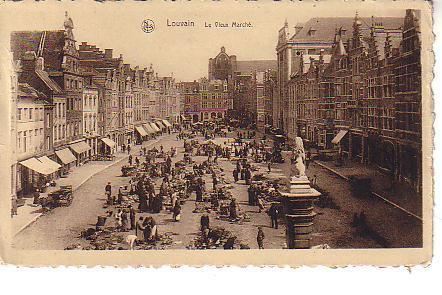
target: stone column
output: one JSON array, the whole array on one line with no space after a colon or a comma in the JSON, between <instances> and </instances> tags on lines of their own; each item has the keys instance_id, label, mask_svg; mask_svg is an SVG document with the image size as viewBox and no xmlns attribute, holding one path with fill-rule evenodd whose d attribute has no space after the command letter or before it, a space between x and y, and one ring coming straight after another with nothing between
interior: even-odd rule
<instances>
[{"instance_id":1,"label":"stone column","mask_svg":"<svg viewBox=\"0 0 442 295\"><path fill-rule=\"evenodd\" d=\"M313 210L314 206L314 201L317 200L320 195L318 191L310 186L310 182L305 174L304 176L292 176L290 183L290 188L289 192L281 192L285 218L286 220L286 235L287 247L290 249L307 249L311 247L311 237L310 235L313 230L313 220L316 214Z\"/></svg>"}]
</instances>

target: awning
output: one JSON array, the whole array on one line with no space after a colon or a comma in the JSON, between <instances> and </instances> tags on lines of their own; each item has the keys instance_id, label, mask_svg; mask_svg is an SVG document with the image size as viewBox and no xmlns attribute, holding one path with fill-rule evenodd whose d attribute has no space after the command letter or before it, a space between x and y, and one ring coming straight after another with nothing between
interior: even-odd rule
<instances>
[{"instance_id":1,"label":"awning","mask_svg":"<svg viewBox=\"0 0 442 295\"><path fill-rule=\"evenodd\" d=\"M55 170L55 168L41 162L35 158L31 158L24 161L20 162L20 164L36 172L44 175L48 175L53 173L57 171L58 169L57 167Z\"/></svg>"},{"instance_id":2,"label":"awning","mask_svg":"<svg viewBox=\"0 0 442 295\"><path fill-rule=\"evenodd\" d=\"M334 144L338 144L342 139L348 132L347 130L340 130L338 134L335 136L331 142Z\"/></svg>"},{"instance_id":3,"label":"awning","mask_svg":"<svg viewBox=\"0 0 442 295\"><path fill-rule=\"evenodd\" d=\"M155 124L161 129L165 129L166 127L167 126L163 126L165 125L160 121L156 121Z\"/></svg>"},{"instance_id":4,"label":"awning","mask_svg":"<svg viewBox=\"0 0 442 295\"><path fill-rule=\"evenodd\" d=\"M162 120L162 123L167 127L172 127L172 124L167 120Z\"/></svg>"},{"instance_id":5,"label":"awning","mask_svg":"<svg viewBox=\"0 0 442 295\"><path fill-rule=\"evenodd\" d=\"M61 166L61 165L47 157L48 156L43 156L37 159L39 160L39 161L48 166L49 166L56 170L55 171L62 167Z\"/></svg>"},{"instance_id":6,"label":"awning","mask_svg":"<svg viewBox=\"0 0 442 295\"><path fill-rule=\"evenodd\" d=\"M159 132L162 130L154 123L150 123L150 127L151 126L154 131L155 129L155 132Z\"/></svg>"},{"instance_id":7,"label":"awning","mask_svg":"<svg viewBox=\"0 0 442 295\"><path fill-rule=\"evenodd\" d=\"M84 141L80 142L78 142L70 145L70 146L75 153L80 154L87 151L91 149L91 147Z\"/></svg>"},{"instance_id":8,"label":"awning","mask_svg":"<svg viewBox=\"0 0 442 295\"><path fill-rule=\"evenodd\" d=\"M103 143L104 143L111 148L113 148L117 145L116 144L112 139L107 138L103 138L101 139Z\"/></svg>"},{"instance_id":9,"label":"awning","mask_svg":"<svg viewBox=\"0 0 442 295\"><path fill-rule=\"evenodd\" d=\"M148 134L154 134L156 132L148 123L144 123L146 124L143 124L143 128L145 129Z\"/></svg>"},{"instance_id":10,"label":"awning","mask_svg":"<svg viewBox=\"0 0 442 295\"><path fill-rule=\"evenodd\" d=\"M68 148L66 148L61 150L55 151L55 153L60 160L61 160L63 164L68 164L75 161L77 159Z\"/></svg>"},{"instance_id":11,"label":"awning","mask_svg":"<svg viewBox=\"0 0 442 295\"><path fill-rule=\"evenodd\" d=\"M148 135L145 129L141 126L135 126L136 131L142 136L146 136Z\"/></svg>"}]
</instances>

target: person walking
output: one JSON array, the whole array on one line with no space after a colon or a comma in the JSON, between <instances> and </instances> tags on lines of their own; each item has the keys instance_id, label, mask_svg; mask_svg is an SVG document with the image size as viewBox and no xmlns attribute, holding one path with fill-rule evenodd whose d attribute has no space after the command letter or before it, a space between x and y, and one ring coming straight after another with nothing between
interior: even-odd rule
<instances>
[{"instance_id":1,"label":"person walking","mask_svg":"<svg viewBox=\"0 0 442 295\"><path fill-rule=\"evenodd\" d=\"M129 155L128 161L130 166L132 165L133 158L132 155Z\"/></svg>"},{"instance_id":2,"label":"person walking","mask_svg":"<svg viewBox=\"0 0 442 295\"><path fill-rule=\"evenodd\" d=\"M129 143L127 147L128 154L130 154L131 150L131 146Z\"/></svg>"},{"instance_id":3,"label":"person walking","mask_svg":"<svg viewBox=\"0 0 442 295\"><path fill-rule=\"evenodd\" d=\"M259 249L264 249L263 243L265 238L264 231L263 233L262 227L258 227L257 240L258 245Z\"/></svg>"},{"instance_id":4,"label":"person walking","mask_svg":"<svg viewBox=\"0 0 442 295\"><path fill-rule=\"evenodd\" d=\"M267 168L268 166L268 173L272 172L271 171L271 161L268 161Z\"/></svg>"},{"instance_id":5,"label":"person walking","mask_svg":"<svg viewBox=\"0 0 442 295\"><path fill-rule=\"evenodd\" d=\"M181 206L179 201L177 201L176 200L175 205L173 209L173 219L175 222L180 221L181 214L180 216L181 210Z\"/></svg>"}]
</instances>

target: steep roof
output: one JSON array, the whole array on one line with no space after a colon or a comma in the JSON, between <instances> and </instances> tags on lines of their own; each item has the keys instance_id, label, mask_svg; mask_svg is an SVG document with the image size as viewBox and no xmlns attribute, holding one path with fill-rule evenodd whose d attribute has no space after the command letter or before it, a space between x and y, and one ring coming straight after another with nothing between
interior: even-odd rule
<instances>
[{"instance_id":1,"label":"steep roof","mask_svg":"<svg viewBox=\"0 0 442 295\"><path fill-rule=\"evenodd\" d=\"M11 50L13 53L13 58L16 60L22 58L25 53L29 51L34 51L38 56L42 56L45 61L45 70L54 71L61 71L62 67L65 39L65 30L57 30L55 31L23 31L13 32L11 35Z\"/></svg>"},{"instance_id":2,"label":"steep roof","mask_svg":"<svg viewBox=\"0 0 442 295\"><path fill-rule=\"evenodd\" d=\"M27 97L32 98L38 100L42 99L44 103L45 102L44 99L46 99L46 95L38 91L34 88L29 85L30 84L24 83L18 83L18 96L21 97Z\"/></svg>"},{"instance_id":3,"label":"steep roof","mask_svg":"<svg viewBox=\"0 0 442 295\"><path fill-rule=\"evenodd\" d=\"M41 79L48 88L54 92L54 94L62 94L63 92L59 85L49 77L48 73L44 71L38 70L35 71L35 72L37 76Z\"/></svg>"},{"instance_id":4,"label":"steep roof","mask_svg":"<svg viewBox=\"0 0 442 295\"><path fill-rule=\"evenodd\" d=\"M237 72L241 72L243 73L257 71L265 71L270 69L274 70L277 69L277 61L275 60L255 60L251 61L237 61Z\"/></svg>"},{"instance_id":5,"label":"steep roof","mask_svg":"<svg viewBox=\"0 0 442 295\"><path fill-rule=\"evenodd\" d=\"M354 18L352 17L321 17L317 18L313 18L306 22L301 30L290 38L291 41L333 41L337 29L342 27L347 33L341 37L345 40L351 37L352 34ZM373 23L381 23L387 29L397 29L403 26L403 18L397 17L369 17L367 18L359 18L362 24L361 28L362 34L368 36L370 33L370 28Z\"/></svg>"}]
</instances>

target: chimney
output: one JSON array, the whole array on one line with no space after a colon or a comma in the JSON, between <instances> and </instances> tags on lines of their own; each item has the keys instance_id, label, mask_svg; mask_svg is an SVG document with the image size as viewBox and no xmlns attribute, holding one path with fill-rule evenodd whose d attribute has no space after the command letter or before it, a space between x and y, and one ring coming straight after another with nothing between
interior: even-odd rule
<instances>
[{"instance_id":1,"label":"chimney","mask_svg":"<svg viewBox=\"0 0 442 295\"><path fill-rule=\"evenodd\" d=\"M34 72L36 68L36 55L34 51L28 51L22 56L21 61L21 67L23 72L27 71L32 72Z\"/></svg>"},{"instance_id":2,"label":"chimney","mask_svg":"<svg viewBox=\"0 0 442 295\"><path fill-rule=\"evenodd\" d=\"M113 49L105 49L105 52L104 57L107 58L112 58L113 53Z\"/></svg>"}]
</instances>

